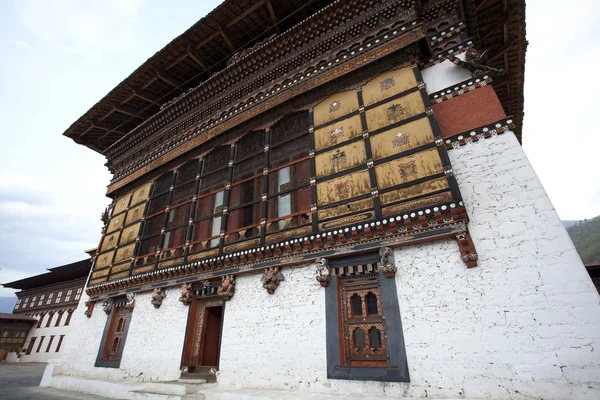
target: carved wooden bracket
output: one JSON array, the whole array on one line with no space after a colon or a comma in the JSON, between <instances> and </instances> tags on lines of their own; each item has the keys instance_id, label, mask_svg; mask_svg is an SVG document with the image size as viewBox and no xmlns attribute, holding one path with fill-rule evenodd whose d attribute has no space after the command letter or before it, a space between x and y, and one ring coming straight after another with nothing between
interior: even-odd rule
<instances>
[{"instance_id":1,"label":"carved wooden bracket","mask_svg":"<svg viewBox=\"0 0 600 400\"><path fill-rule=\"evenodd\" d=\"M278 267L271 267L265 269L261 281L263 283L263 287L266 289L269 294L273 295L280 282L284 281L284 275L280 272Z\"/></svg>"},{"instance_id":2,"label":"carved wooden bracket","mask_svg":"<svg viewBox=\"0 0 600 400\"><path fill-rule=\"evenodd\" d=\"M94 301L89 301L89 300L85 302L85 306L87 307L86 311L83 313L89 318L90 318L93 312L94 307L95 303ZM59 311L60 315L61 314L63 313Z\"/></svg>"},{"instance_id":3,"label":"carved wooden bracket","mask_svg":"<svg viewBox=\"0 0 600 400\"><path fill-rule=\"evenodd\" d=\"M189 283L183 283L181 287L181 293L179 299L179 301L183 303L186 307L187 306L191 303L192 299L192 292L191 294L192 285Z\"/></svg>"},{"instance_id":4,"label":"carved wooden bracket","mask_svg":"<svg viewBox=\"0 0 600 400\"><path fill-rule=\"evenodd\" d=\"M155 288L153 291L151 302L156 309L160 308L161 305L164 298L165 296L166 298L166 293L164 289L162 288Z\"/></svg>"},{"instance_id":5,"label":"carved wooden bracket","mask_svg":"<svg viewBox=\"0 0 600 400\"><path fill-rule=\"evenodd\" d=\"M327 287L329 283L330 277L329 264L327 258L317 258L315 263L316 271L316 279L322 287Z\"/></svg>"},{"instance_id":6,"label":"carved wooden bracket","mask_svg":"<svg viewBox=\"0 0 600 400\"><path fill-rule=\"evenodd\" d=\"M222 297L226 301L230 300L233 296L235 291L235 279L234 275L226 275L222 277L222 281L221 285L217 290L218 295Z\"/></svg>"},{"instance_id":7,"label":"carved wooden bracket","mask_svg":"<svg viewBox=\"0 0 600 400\"><path fill-rule=\"evenodd\" d=\"M397 272L397 267L395 266L395 262L392 248L386 247L381 247L379 251L380 259L380 264L379 269L384 272L385 276L390 279L395 277L395 273Z\"/></svg>"},{"instance_id":8,"label":"carved wooden bracket","mask_svg":"<svg viewBox=\"0 0 600 400\"><path fill-rule=\"evenodd\" d=\"M456 240L461 254L461 258L468 268L472 268L477 266L478 256L473 242L469 233L468 232L464 232L456 235Z\"/></svg>"}]
</instances>

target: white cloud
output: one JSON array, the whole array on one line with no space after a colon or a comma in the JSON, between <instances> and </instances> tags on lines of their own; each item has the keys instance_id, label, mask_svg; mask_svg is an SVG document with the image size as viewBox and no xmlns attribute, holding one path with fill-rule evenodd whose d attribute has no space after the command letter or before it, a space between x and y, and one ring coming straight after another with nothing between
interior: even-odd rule
<instances>
[{"instance_id":1,"label":"white cloud","mask_svg":"<svg viewBox=\"0 0 600 400\"><path fill-rule=\"evenodd\" d=\"M133 48L137 43L134 29L144 0L51 0L25 0L17 3L21 22L40 40L49 43L60 50L97 57L99 53L124 51Z\"/></svg>"},{"instance_id":2,"label":"white cloud","mask_svg":"<svg viewBox=\"0 0 600 400\"><path fill-rule=\"evenodd\" d=\"M25 41L23 40L13 40L13 42L17 48L23 49L25 50L32 51L35 49Z\"/></svg>"}]
</instances>

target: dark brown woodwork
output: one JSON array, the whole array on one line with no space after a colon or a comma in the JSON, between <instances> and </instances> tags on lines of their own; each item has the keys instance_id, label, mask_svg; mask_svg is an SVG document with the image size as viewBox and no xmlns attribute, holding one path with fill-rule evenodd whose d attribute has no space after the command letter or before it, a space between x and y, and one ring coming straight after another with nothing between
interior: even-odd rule
<instances>
[{"instance_id":1,"label":"dark brown woodwork","mask_svg":"<svg viewBox=\"0 0 600 400\"><path fill-rule=\"evenodd\" d=\"M34 345L36 341L37 337L32 337L30 340L30 342L27 349L26 354L27 355L31 354Z\"/></svg>"},{"instance_id":2,"label":"dark brown woodwork","mask_svg":"<svg viewBox=\"0 0 600 400\"><path fill-rule=\"evenodd\" d=\"M159 79L168 84L176 88L183 86L184 82L180 80L172 75L166 72L157 72L156 74L158 79Z\"/></svg>"},{"instance_id":3,"label":"dark brown woodwork","mask_svg":"<svg viewBox=\"0 0 600 400\"><path fill-rule=\"evenodd\" d=\"M103 351L102 360L107 360L112 361L118 359L119 350L122 345L122 339L127 320L130 314L126 308L122 307L118 307L113 310L111 318L110 325Z\"/></svg>"},{"instance_id":4,"label":"dark brown woodwork","mask_svg":"<svg viewBox=\"0 0 600 400\"><path fill-rule=\"evenodd\" d=\"M162 104L159 97L151 93L145 91L141 89L137 90L133 90L132 93L137 97L148 102L156 105L161 106Z\"/></svg>"},{"instance_id":5,"label":"dark brown woodwork","mask_svg":"<svg viewBox=\"0 0 600 400\"><path fill-rule=\"evenodd\" d=\"M194 297L190 309L187 327L182 360L182 366L190 368L190 373L195 367L202 366L213 367L217 368L219 359L223 305L222 307L222 300L209 299L205 299Z\"/></svg>"}]
</instances>

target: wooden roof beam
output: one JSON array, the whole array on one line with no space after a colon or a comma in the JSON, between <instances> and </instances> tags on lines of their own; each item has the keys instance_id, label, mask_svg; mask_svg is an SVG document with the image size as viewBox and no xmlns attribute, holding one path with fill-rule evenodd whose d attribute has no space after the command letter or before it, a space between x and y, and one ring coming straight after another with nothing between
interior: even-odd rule
<instances>
[{"instance_id":1,"label":"wooden roof beam","mask_svg":"<svg viewBox=\"0 0 600 400\"><path fill-rule=\"evenodd\" d=\"M175 88L181 87L183 84L183 82L177 78L166 72L161 72L157 71L156 74L157 78Z\"/></svg>"},{"instance_id":2,"label":"wooden roof beam","mask_svg":"<svg viewBox=\"0 0 600 400\"><path fill-rule=\"evenodd\" d=\"M481 35L480 41L482 42L488 37L499 30L504 29L505 25L507 25L511 16L515 9L515 8L511 7L506 9L497 21L490 23L491 27L489 28L483 33Z\"/></svg>"},{"instance_id":3,"label":"wooden roof beam","mask_svg":"<svg viewBox=\"0 0 600 400\"><path fill-rule=\"evenodd\" d=\"M234 25L241 20L253 12L257 9L263 6L268 0L261 0L251 7L246 10L241 14L230 21L224 28L228 28Z\"/></svg>"},{"instance_id":4,"label":"wooden roof beam","mask_svg":"<svg viewBox=\"0 0 600 400\"><path fill-rule=\"evenodd\" d=\"M137 97L150 103L154 104L158 106L162 106L162 102L160 100L159 96L153 94L145 91L143 90L133 90L132 93Z\"/></svg>"},{"instance_id":5,"label":"wooden roof beam","mask_svg":"<svg viewBox=\"0 0 600 400\"><path fill-rule=\"evenodd\" d=\"M202 62L193 54L192 53L190 48L188 48L188 56L198 65L202 68L206 70L208 69L206 65Z\"/></svg>"},{"instance_id":6,"label":"wooden roof beam","mask_svg":"<svg viewBox=\"0 0 600 400\"><path fill-rule=\"evenodd\" d=\"M188 57L188 53L186 52L184 52L173 60L169 65L165 67L165 71L167 71Z\"/></svg>"},{"instance_id":7,"label":"wooden roof beam","mask_svg":"<svg viewBox=\"0 0 600 400\"><path fill-rule=\"evenodd\" d=\"M113 108L116 112L136 118L143 120L144 120L148 118L153 114L143 109L139 110L129 106L123 105L118 106L120 107L114 107L113 105Z\"/></svg>"},{"instance_id":8,"label":"wooden roof beam","mask_svg":"<svg viewBox=\"0 0 600 400\"><path fill-rule=\"evenodd\" d=\"M497 59L502 56L514 46L515 42L514 38L513 40L504 45L496 51L494 51L494 55L493 56L489 58L488 62L491 62Z\"/></svg>"},{"instance_id":9,"label":"wooden roof beam","mask_svg":"<svg viewBox=\"0 0 600 400\"><path fill-rule=\"evenodd\" d=\"M481 0L478 5L476 5L475 11L477 12L481 10L489 1L490 0Z\"/></svg>"},{"instance_id":10,"label":"wooden roof beam","mask_svg":"<svg viewBox=\"0 0 600 400\"><path fill-rule=\"evenodd\" d=\"M235 51L235 48L233 44L224 31L221 28L220 33L221 36L232 51Z\"/></svg>"},{"instance_id":11,"label":"wooden roof beam","mask_svg":"<svg viewBox=\"0 0 600 400\"><path fill-rule=\"evenodd\" d=\"M270 0L267 0L266 4L268 9L271 20L278 34L280 33L280 27L279 29L277 18L274 11L272 4Z\"/></svg>"}]
</instances>

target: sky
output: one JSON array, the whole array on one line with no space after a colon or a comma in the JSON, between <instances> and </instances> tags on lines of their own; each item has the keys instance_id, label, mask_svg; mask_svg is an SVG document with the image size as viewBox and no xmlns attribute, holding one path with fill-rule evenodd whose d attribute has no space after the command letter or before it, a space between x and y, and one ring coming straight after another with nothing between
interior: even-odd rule
<instances>
[{"instance_id":1,"label":"sky","mask_svg":"<svg viewBox=\"0 0 600 400\"><path fill-rule=\"evenodd\" d=\"M0 0L0 112L2 147L0 162L0 284L41 273L47 269L86 258L84 251L98 245L102 225L100 215L110 201L104 194L110 178L103 156L61 135L70 125L147 59L217 6L221 1L169 0ZM600 63L600 5L596 0L579 0L576 8L568 2L554 0L527 0L527 37L529 45L526 57L525 96L525 115L523 131L523 147L562 219L584 219L600 215L600 171L597 160L594 99L600 91L600 81L595 76L595 66ZM0 296L12 295L12 289L0 288Z\"/></svg>"}]
</instances>

